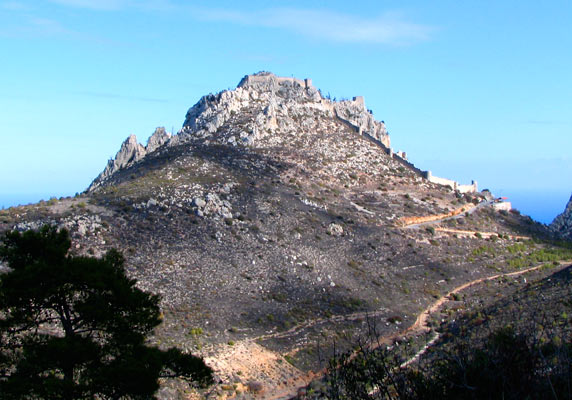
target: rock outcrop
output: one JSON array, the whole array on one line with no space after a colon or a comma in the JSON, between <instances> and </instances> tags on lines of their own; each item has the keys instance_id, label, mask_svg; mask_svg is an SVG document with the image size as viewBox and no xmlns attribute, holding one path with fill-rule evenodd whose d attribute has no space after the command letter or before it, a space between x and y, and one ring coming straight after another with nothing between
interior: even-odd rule
<instances>
[{"instance_id":1,"label":"rock outcrop","mask_svg":"<svg viewBox=\"0 0 572 400\"><path fill-rule=\"evenodd\" d=\"M551 230L561 237L568 240L572 240L572 195L563 213L557 216L554 220L550 225Z\"/></svg>"},{"instance_id":2,"label":"rock outcrop","mask_svg":"<svg viewBox=\"0 0 572 400\"><path fill-rule=\"evenodd\" d=\"M226 137L226 142L232 144L256 145L259 139L270 134L288 133L300 128L312 128L312 121L318 117L337 118L351 125L356 131L369 134L389 147L389 136L383 122L376 121L370 111L366 109L363 97L355 97L351 100L346 100L338 102L323 98L318 90L314 87L309 79L301 80L296 78L278 77L266 71L257 74L244 76L235 90L222 92L205 96L188 111L183 126L183 133L198 136L213 135L236 114L246 112L249 120L244 121L242 132L236 138Z\"/></svg>"},{"instance_id":3,"label":"rock outcrop","mask_svg":"<svg viewBox=\"0 0 572 400\"><path fill-rule=\"evenodd\" d=\"M110 159L104 170L96 178L91 184L87 190L89 192L101 186L110 177L116 172L122 169L130 166L142 159L148 154L156 150L165 144L170 140L171 135L165 131L165 127L158 127L149 138L146 147L138 143L136 135L130 135L122 144L114 159Z\"/></svg>"},{"instance_id":4,"label":"rock outcrop","mask_svg":"<svg viewBox=\"0 0 572 400\"><path fill-rule=\"evenodd\" d=\"M98 187L116 172L135 163L144 157L146 153L145 147L138 143L136 136L132 134L123 142L114 159L109 160L104 170L96 178L91 184L87 190L87 191L91 191Z\"/></svg>"},{"instance_id":5,"label":"rock outcrop","mask_svg":"<svg viewBox=\"0 0 572 400\"><path fill-rule=\"evenodd\" d=\"M167 133L164 127L158 127L148 140L147 145L145 149L146 154L153 152L164 144L168 142L171 137L170 133Z\"/></svg>"},{"instance_id":6,"label":"rock outcrop","mask_svg":"<svg viewBox=\"0 0 572 400\"><path fill-rule=\"evenodd\" d=\"M376 121L370 111L366 109L363 97L359 96L352 99L354 100L344 100L333 104L337 117L353 125L358 132L368 134L383 143L386 147L390 147L389 135L388 134L384 122Z\"/></svg>"}]
</instances>

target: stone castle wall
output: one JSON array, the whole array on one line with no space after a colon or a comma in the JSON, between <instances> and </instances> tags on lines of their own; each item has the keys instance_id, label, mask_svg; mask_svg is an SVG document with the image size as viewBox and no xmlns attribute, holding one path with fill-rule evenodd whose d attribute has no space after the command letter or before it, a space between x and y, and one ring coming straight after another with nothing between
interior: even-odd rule
<instances>
[{"instance_id":1,"label":"stone castle wall","mask_svg":"<svg viewBox=\"0 0 572 400\"><path fill-rule=\"evenodd\" d=\"M433 183L451 187L452 189L460 192L461 193L474 193L478 192L478 185L476 181L472 181L471 185L462 185L455 181L449 179L433 176L431 171L423 171L418 168L412 163L407 160L405 152L400 152L394 153L390 146L389 136L380 140L371 135L361 126L356 126L353 122L341 117L335 109L334 110L336 118L360 135L364 137L382 148L383 151L395 160L418 175L428 180ZM353 97L353 101L364 106L364 100L362 96Z\"/></svg>"},{"instance_id":2,"label":"stone castle wall","mask_svg":"<svg viewBox=\"0 0 572 400\"><path fill-rule=\"evenodd\" d=\"M365 107L365 101L363 96L355 96L351 100L347 100L337 103L322 99L322 105L326 107L330 106L336 118L361 136L371 141L381 147L383 151L395 160L418 175L433 183L450 187L454 190L464 193L474 193L478 191L478 184L474 181L468 185L462 185L455 181L450 179L433 176L431 171L425 171L421 170L407 160L406 152L398 152L394 153L390 143L390 137L386 132L383 123L381 124L383 129L384 134L379 134L377 125L371 116L364 119L361 110L367 111ZM303 88L307 89L312 87L312 81L309 79L299 79L291 77L279 77L271 73L262 72L257 74L245 76L240 82L238 87L247 87L257 85L278 85L286 83L293 86L298 85Z\"/></svg>"},{"instance_id":3,"label":"stone castle wall","mask_svg":"<svg viewBox=\"0 0 572 400\"><path fill-rule=\"evenodd\" d=\"M371 116L367 119L350 120L351 116L341 115L337 108L342 104L347 104L347 109L366 110L365 105L365 101L363 96L356 96L350 101L346 100L339 103L332 104L332 108L337 119L360 135L380 146L386 154L417 174L433 183L451 187L454 190L464 193L474 193L478 191L477 183L474 181L469 185L462 185L455 181L449 179L433 176L431 171L423 171L418 168L412 163L408 161L405 152L400 152L394 153L390 146L390 139L388 134L379 136L369 129L376 130L375 125L368 122ZM308 79L303 80L291 77L279 77L270 73L260 73L258 74L245 76L238 85L240 87L246 87L258 84L267 84L271 82L278 84L287 83L299 86L306 89L312 87L312 81Z\"/></svg>"},{"instance_id":4,"label":"stone castle wall","mask_svg":"<svg viewBox=\"0 0 572 400\"><path fill-rule=\"evenodd\" d=\"M432 175L431 171L425 171L425 178L431 182L445 186L449 186L454 190L458 191L461 193L474 193L478 192L478 186L477 182L473 180L470 185L462 185L455 181L445 178L443 178Z\"/></svg>"},{"instance_id":5,"label":"stone castle wall","mask_svg":"<svg viewBox=\"0 0 572 400\"><path fill-rule=\"evenodd\" d=\"M243 78L238 85L238 87L247 87L256 84L263 84L273 80L278 84L287 83L294 85L296 84L306 89L312 87L312 79L301 79L290 77L279 77L273 74L256 74L254 75L248 75Z\"/></svg>"}]
</instances>

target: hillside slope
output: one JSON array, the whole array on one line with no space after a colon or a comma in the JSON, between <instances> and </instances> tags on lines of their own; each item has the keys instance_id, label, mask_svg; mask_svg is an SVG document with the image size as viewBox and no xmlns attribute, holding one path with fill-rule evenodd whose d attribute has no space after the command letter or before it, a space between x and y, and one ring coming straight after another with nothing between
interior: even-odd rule
<instances>
[{"instance_id":1,"label":"hillside slope","mask_svg":"<svg viewBox=\"0 0 572 400\"><path fill-rule=\"evenodd\" d=\"M114 246L127 257L128 273L139 281L139 287L161 295L165 321L154 340L166 346L172 344L207 355L225 383L241 385L259 381L267 393L285 393L303 382L307 371L319 368L315 348L317 341L328 342L359 333L366 312L382 321L383 333L392 332L414 322L419 311L453 287L478 278L532 264L510 250L518 238L549 236L547 230L527 217L494 208L483 193L460 193L425 180L418 170L389 150L390 142L384 123L375 120L361 98L336 102L324 98L309 82L264 73L245 77L236 89L204 97L188 111L182 131L172 136L158 128L144 147L132 136L124 142L117 155L81 196L3 210L0 219L1 230L35 228L47 222L70 228L76 253L100 255ZM439 216L428 222L406 226L403 217ZM255 352L266 361L268 370L249 366Z\"/></svg>"}]
</instances>

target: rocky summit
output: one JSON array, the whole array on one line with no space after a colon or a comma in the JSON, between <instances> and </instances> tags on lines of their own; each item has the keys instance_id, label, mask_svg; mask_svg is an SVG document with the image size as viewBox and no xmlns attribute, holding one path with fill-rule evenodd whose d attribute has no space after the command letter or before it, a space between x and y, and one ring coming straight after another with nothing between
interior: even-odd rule
<instances>
[{"instance_id":1,"label":"rocky summit","mask_svg":"<svg viewBox=\"0 0 572 400\"><path fill-rule=\"evenodd\" d=\"M181 131L172 135L158 127L144 146L132 135L83 194L1 211L0 230L36 228L47 222L70 229L75 253L98 256L115 247L125 255L129 275L138 280L138 287L161 295L164 321L152 340L162 346L175 346L202 355L216 371L220 384L216 389L221 397L288 398L321 371L334 346L352 346L356 337L375 322L379 335L411 335L420 315L438 299L464 284L513 270L514 259L521 256L515 242L535 237L549 238L549 230L499 202L488 192L478 192L475 185L464 191L447 180L432 182L429 175L392 150L385 124L375 119L362 97L338 101L325 98L309 79L282 78L266 72L245 76L235 89L204 96L187 112ZM166 382L160 396L173 399L187 390L182 382Z\"/></svg>"}]
</instances>

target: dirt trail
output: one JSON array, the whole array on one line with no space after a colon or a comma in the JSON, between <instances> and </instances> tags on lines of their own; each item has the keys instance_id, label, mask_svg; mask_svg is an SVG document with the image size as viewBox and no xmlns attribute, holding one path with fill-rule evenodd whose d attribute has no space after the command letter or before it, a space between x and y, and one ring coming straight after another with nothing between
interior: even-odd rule
<instances>
[{"instance_id":1,"label":"dirt trail","mask_svg":"<svg viewBox=\"0 0 572 400\"><path fill-rule=\"evenodd\" d=\"M443 304L450 300L450 297L455 294L474 285L487 281L505 277L515 276L540 269L544 265L542 264L535 267L509 273L503 273L477 279L459 286L449 292L423 311L418 317L413 325L406 330L405 333L415 332L420 333L427 330L426 325L431 314L439 310Z\"/></svg>"},{"instance_id":2,"label":"dirt trail","mask_svg":"<svg viewBox=\"0 0 572 400\"><path fill-rule=\"evenodd\" d=\"M362 320L371 317L376 317L389 311L386 309L379 309L381 310L359 312L343 315L338 315L326 318L319 318L304 322L286 331L271 333L248 339L245 340L250 341L256 341L275 338L285 338L291 336L295 333L322 323L340 322L354 320Z\"/></svg>"},{"instance_id":3,"label":"dirt trail","mask_svg":"<svg viewBox=\"0 0 572 400\"><path fill-rule=\"evenodd\" d=\"M397 226L405 228L416 228L422 226L430 225L452 219L460 218L465 213L471 214L480 208L492 205L494 201L482 201L476 205L472 204L468 204L447 213L414 217L405 217L399 218L396 222Z\"/></svg>"},{"instance_id":4,"label":"dirt trail","mask_svg":"<svg viewBox=\"0 0 572 400\"><path fill-rule=\"evenodd\" d=\"M451 295L459 292L469 287L489 280L493 280L502 277L516 276L539 269L544 265L542 263L541 265L523 270L510 273L499 274L489 277L479 279L469 282L454 289L446 295L442 297L430 307L420 314L415 323L411 328L415 328L418 332L422 332L425 325L425 331L429 331L426 327L429 316L440 309L443 304L450 300ZM407 366L418 358L439 339L440 335L438 333L436 336L412 357L401 364L401 367ZM561 261L559 265L566 265L569 263Z\"/></svg>"},{"instance_id":5,"label":"dirt trail","mask_svg":"<svg viewBox=\"0 0 572 400\"><path fill-rule=\"evenodd\" d=\"M272 400L290 399L296 396L299 389L306 386L309 382L322 376L326 371L321 371L305 373L291 365L282 356L255 343L255 341L276 338L285 338L295 334L304 329L326 322L337 322L347 320L355 320L378 316L387 312L385 309L371 312L359 312L351 314L317 319L301 324L287 331L271 333L240 341L231 348L221 348L217 355L207 359L208 363L223 375L228 377L239 374L244 382L253 381L264 381L264 390L258 393L255 397L259 399ZM450 301L451 296L477 284L503 277L517 276L540 269L543 264L526 269L508 273L501 273L467 282L453 289L423 310L412 325L403 330L380 337L372 346L372 348L391 344L396 339L420 334L429 330L427 323L431 315L439 310L446 302ZM422 351L412 357L419 357ZM568 264L561 261L561 265Z\"/></svg>"},{"instance_id":6,"label":"dirt trail","mask_svg":"<svg viewBox=\"0 0 572 400\"><path fill-rule=\"evenodd\" d=\"M244 340L232 345L220 345L216 350L215 354L205 358L206 363L218 372L223 382L220 386L224 391L228 390L227 395L217 396L218 399L233 398L234 391L249 392L258 399L289 398L295 395L298 388L307 386L316 376L313 372L305 373L292 365L281 355L258 344L251 340ZM243 384L232 385L228 382L236 382L239 379Z\"/></svg>"},{"instance_id":7,"label":"dirt trail","mask_svg":"<svg viewBox=\"0 0 572 400\"><path fill-rule=\"evenodd\" d=\"M473 204L469 204L459 208L447 213L414 217L401 217L396 221L396 225L404 227L416 226L432 222L435 222L458 216L465 212L470 212L477 207Z\"/></svg>"},{"instance_id":8,"label":"dirt trail","mask_svg":"<svg viewBox=\"0 0 572 400\"><path fill-rule=\"evenodd\" d=\"M497 236L500 234L496 232L475 231L467 230L452 229L438 227L434 230L441 232L449 233L464 237L470 237L475 236L478 232L484 239L489 238L492 236ZM530 236L518 235L507 235L510 239L515 240L530 240L531 238Z\"/></svg>"}]
</instances>

